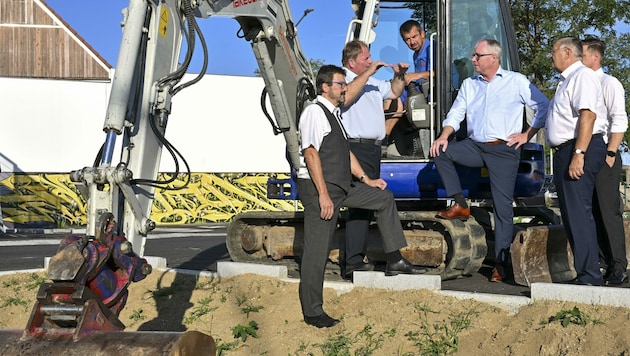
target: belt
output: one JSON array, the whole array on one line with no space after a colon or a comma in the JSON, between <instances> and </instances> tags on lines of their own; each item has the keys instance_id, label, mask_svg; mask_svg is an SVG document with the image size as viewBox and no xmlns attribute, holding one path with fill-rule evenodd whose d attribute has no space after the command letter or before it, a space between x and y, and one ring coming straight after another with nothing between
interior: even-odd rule
<instances>
[{"instance_id":1,"label":"belt","mask_svg":"<svg viewBox=\"0 0 630 356\"><path fill-rule=\"evenodd\" d=\"M498 139L500 140L491 141L487 142L484 142L484 144L489 145L495 145L508 143L506 141L502 140Z\"/></svg>"},{"instance_id":2,"label":"belt","mask_svg":"<svg viewBox=\"0 0 630 356\"><path fill-rule=\"evenodd\" d=\"M575 144L576 138L575 138L564 142L565 143L560 144L556 146L552 146L551 148L557 151L567 146ZM603 138L603 134L600 133L592 135L592 139L595 138Z\"/></svg>"},{"instance_id":3,"label":"belt","mask_svg":"<svg viewBox=\"0 0 630 356\"><path fill-rule=\"evenodd\" d=\"M383 142L383 140L370 139L358 138L348 138L347 141L351 143L360 143L369 144L377 146L381 146Z\"/></svg>"}]
</instances>

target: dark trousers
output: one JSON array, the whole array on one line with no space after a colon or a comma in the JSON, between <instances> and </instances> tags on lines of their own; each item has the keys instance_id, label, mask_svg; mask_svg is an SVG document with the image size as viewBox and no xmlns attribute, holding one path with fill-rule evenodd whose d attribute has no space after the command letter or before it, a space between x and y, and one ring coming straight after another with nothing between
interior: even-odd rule
<instances>
[{"instance_id":1,"label":"dark trousers","mask_svg":"<svg viewBox=\"0 0 630 356\"><path fill-rule=\"evenodd\" d=\"M320 218L319 195L312 181L307 179L297 179L298 191L304 207L304 245L300 268L300 275L299 296L304 316L314 317L322 314L324 274L332 239L337 226L338 213L330 220L324 220ZM402 248L407 245L391 191L373 188L361 183L354 183L346 194L344 190L334 184L327 184L328 192L334 204L336 212L341 206L352 207L364 207L368 209L377 211L377 222L382 238L383 248L386 253L393 252Z\"/></svg>"},{"instance_id":2,"label":"dark trousers","mask_svg":"<svg viewBox=\"0 0 630 356\"><path fill-rule=\"evenodd\" d=\"M605 161L595 178L595 193L593 201L593 211L603 267L607 268L607 273L614 272L618 273L626 271L627 267L626 245L621 203L619 190L621 171L622 171L620 154L618 152L613 165L611 168Z\"/></svg>"},{"instance_id":3,"label":"dark trousers","mask_svg":"<svg viewBox=\"0 0 630 356\"><path fill-rule=\"evenodd\" d=\"M595 285L602 285L602 275L599 268L599 250L592 206L595 182L595 177L604 162L606 147L601 136L593 136L584 156L584 175L577 180L571 179L568 175L568 169L574 154L574 145L566 145L556 151L554 156L553 169L554 174L553 179L557 191L562 220L574 257L574 266L579 280Z\"/></svg>"},{"instance_id":4,"label":"dark trousers","mask_svg":"<svg viewBox=\"0 0 630 356\"><path fill-rule=\"evenodd\" d=\"M370 223L375 213L365 207L359 208L348 208L348 218L346 224L345 251L345 265L351 265L361 263L365 256L368 240L368 234ZM380 169L381 147L374 144L350 142L350 149L357 158L362 167L369 178L376 179L380 177Z\"/></svg>"},{"instance_id":5,"label":"dark trousers","mask_svg":"<svg viewBox=\"0 0 630 356\"><path fill-rule=\"evenodd\" d=\"M488 167L495 222L495 249L496 263L504 265L508 263L509 257L509 251L513 236L513 195L520 157L521 148L516 149L505 144L488 144L476 142L470 139L450 142L445 152L434 158L434 162L449 197L462 192L461 184L454 164L470 167Z\"/></svg>"}]
</instances>

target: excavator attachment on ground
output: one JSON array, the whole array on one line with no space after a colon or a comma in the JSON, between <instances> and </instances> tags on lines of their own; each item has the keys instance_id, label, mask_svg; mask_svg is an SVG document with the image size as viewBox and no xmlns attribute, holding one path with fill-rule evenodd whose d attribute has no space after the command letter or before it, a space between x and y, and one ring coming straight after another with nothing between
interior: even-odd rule
<instances>
[{"instance_id":1,"label":"excavator attachment on ground","mask_svg":"<svg viewBox=\"0 0 630 356\"><path fill-rule=\"evenodd\" d=\"M117 318L127 302L129 284L143 279L153 270L145 259L134 253L131 244L123 237L115 234L115 221L111 213L101 215L98 234L91 238L84 236L70 236L62 240L56 254L50 259L48 267L48 278L53 281L41 284L30 318L24 330L0 330L0 355L174 355L212 355L216 353L214 340L209 336L195 331L184 333L122 332L126 326Z\"/></svg>"},{"instance_id":2,"label":"excavator attachment on ground","mask_svg":"<svg viewBox=\"0 0 630 356\"><path fill-rule=\"evenodd\" d=\"M543 226L530 227L523 231L519 231L511 246L511 256L515 282L521 285L530 286L533 282L550 283L567 282L577 277L573 262L573 255L563 225L541 225ZM624 225L626 244L626 256L630 256L630 220L624 220Z\"/></svg>"}]
</instances>

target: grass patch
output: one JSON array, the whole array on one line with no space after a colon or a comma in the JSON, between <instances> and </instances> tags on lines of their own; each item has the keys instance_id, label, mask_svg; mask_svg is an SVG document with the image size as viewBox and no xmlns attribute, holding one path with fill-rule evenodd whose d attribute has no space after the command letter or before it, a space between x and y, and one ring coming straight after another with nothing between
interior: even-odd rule
<instances>
[{"instance_id":1,"label":"grass patch","mask_svg":"<svg viewBox=\"0 0 630 356\"><path fill-rule=\"evenodd\" d=\"M556 321L560 322L563 327L567 327L571 324L582 326L586 326L590 323L597 324L603 324L602 320L594 319L587 314L578 309L575 305L572 309L568 310L562 310L557 313L553 316L549 318L547 323L557 322Z\"/></svg>"},{"instance_id":2,"label":"grass patch","mask_svg":"<svg viewBox=\"0 0 630 356\"><path fill-rule=\"evenodd\" d=\"M200 305L195 307L189 316L184 318L184 324L191 324L199 319L203 316L219 308L217 307L213 307L209 305L214 299L210 297L202 299L198 302Z\"/></svg>"},{"instance_id":3,"label":"grass patch","mask_svg":"<svg viewBox=\"0 0 630 356\"><path fill-rule=\"evenodd\" d=\"M244 307L241 308L241 310L249 319L249 314L253 312L258 312L262 309L264 309L264 306L253 306L248 304Z\"/></svg>"},{"instance_id":4,"label":"grass patch","mask_svg":"<svg viewBox=\"0 0 630 356\"><path fill-rule=\"evenodd\" d=\"M259 328L258 323L252 320L246 325L242 325L240 324L232 328L231 328L234 338L240 338L244 343L250 335L251 336L257 339L257 331Z\"/></svg>"},{"instance_id":5,"label":"grass patch","mask_svg":"<svg viewBox=\"0 0 630 356\"><path fill-rule=\"evenodd\" d=\"M429 308L427 304L420 304L416 303L416 309L421 312L421 326L420 331L411 331L406 333L407 338L418 346L421 355L444 355L454 353L458 351L459 343L459 333L469 328L473 317L478 316L480 312L475 307L462 312L457 313L447 312L448 320L440 323L429 323L429 314L440 314L440 311L434 311Z\"/></svg>"},{"instance_id":6,"label":"grass patch","mask_svg":"<svg viewBox=\"0 0 630 356\"><path fill-rule=\"evenodd\" d=\"M138 309L133 310L129 317L130 321L131 319L132 321L131 325L133 325L140 321L142 321L146 319L147 318L146 315L143 315L143 309L140 308Z\"/></svg>"}]
</instances>

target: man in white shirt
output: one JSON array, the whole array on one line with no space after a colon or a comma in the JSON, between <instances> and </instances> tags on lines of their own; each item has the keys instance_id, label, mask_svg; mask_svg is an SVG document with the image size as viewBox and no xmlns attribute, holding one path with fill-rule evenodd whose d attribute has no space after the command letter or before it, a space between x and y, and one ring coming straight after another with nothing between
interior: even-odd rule
<instances>
[{"instance_id":1,"label":"man in white shirt","mask_svg":"<svg viewBox=\"0 0 630 356\"><path fill-rule=\"evenodd\" d=\"M625 93L622 85L617 78L603 72L601 63L604 56L605 42L594 38L583 40L583 54L582 63L593 70L601 81L605 105L607 110L607 134L603 137L607 144L607 152L605 163L597 174L595 180L595 194L593 202L593 213L597 228L597 233L602 260L602 265L605 269L604 281L606 285L620 285L628 280L625 236L619 190L622 167L621 156L618 150L628 126L628 118L625 106Z\"/></svg>"},{"instance_id":2,"label":"man in white shirt","mask_svg":"<svg viewBox=\"0 0 630 356\"><path fill-rule=\"evenodd\" d=\"M363 208L377 211L377 222L386 259L385 275L392 276L402 273L417 274L428 272L426 268L415 267L402 257L400 250L407 245L393 195L390 191L386 190L386 182L379 177L373 179L366 175L356 156L349 150L348 137L340 118L339 106L345 103L347 91L346 73L342 68L331 65L320 67L316 80L318 96L317 102L306 107L301 114L299 124L303 162L299 168L297 181L298 193L304 207L304 231L303 252L301 257L299 295L305 323L319 328L335 326L340 321L329 316L323 309L323 294L324 272L337 223L340 206ZM353 176L357 178L362 177L359 183L351 181Z\"/></svg>"},{"instance_id":3,"label":"man in white shirt","mask_svg":"<svg viewBox=\"0 0 630 356\"><path fill-rule=\"evenodd\" d=\"M607 147L603 139L608 121L600 81L596 74L581 62L583 54L581 41L574 37L562 37L555 41L551 55L554 68L560 73L560 82L550 106L546 124L548 142L555 151L553 164L554 182L557 189L562 220L574 257L574 266L578 276L573 282L577 284L590 285L603 285L603 279L599 264L599 249L594 219L592 211L592 205L596 175L600 170L605 160Z\"/></svg>"},{"instance_id":4,"label":"man in white shirt","mask_svg":"<svg viewBox=\"0 0 630 356\"><path fill-rule=\"evenodd\" d=\"M381 147L386 135L386 123L383 107L384 100L398 98L404 90L405 82L405 74L410 65L403 63L388 65L394 70L394 78L390 81L380 80L372 76L379 68L388 64L380 61L373 61L367 44L356 40L347 43L342 52L342 62L348 84L348 91L346 95L346 101L341 108L343 124L348 134L348 141L352 152L356 157L365 171L363 175L358 177L354 180L362 182L367 178L376 179L380 178L380 171ZM369 227L374 213L367 209L359 209L353 208L348 210L348 217L346 225L345 255L342 262L342 274L344 278L351 279L354 271L374 270L374 265L366 260L366 255Z\"/></svg>"}]
</instances>

